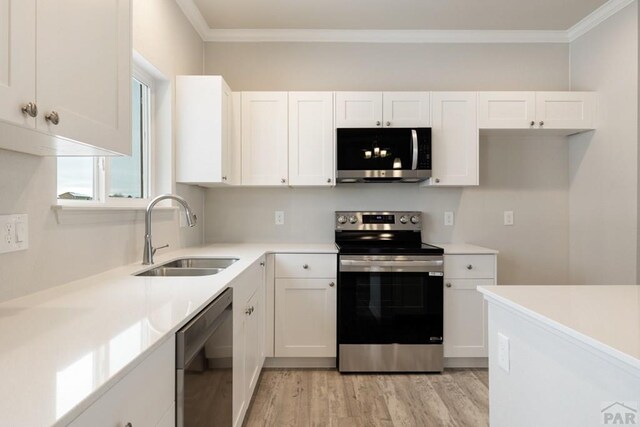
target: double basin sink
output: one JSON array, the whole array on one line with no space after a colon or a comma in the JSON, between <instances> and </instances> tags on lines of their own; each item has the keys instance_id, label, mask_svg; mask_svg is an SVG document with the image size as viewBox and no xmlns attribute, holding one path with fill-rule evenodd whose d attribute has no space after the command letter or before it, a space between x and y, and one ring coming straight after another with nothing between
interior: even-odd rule
<instances>
[{"instance_id":1,"label":"double basin sink","mask_svg":"<svg viewBox=\"0 0 640 427\"><path fill-rule=\"evenodd\" d=\"M214 275L222 271L236 262L239 258L181 258L157 266L151 269L139 273L133 274L137 276L166 277L197 276L203 276Z\"/></svg>"}]
</instances>

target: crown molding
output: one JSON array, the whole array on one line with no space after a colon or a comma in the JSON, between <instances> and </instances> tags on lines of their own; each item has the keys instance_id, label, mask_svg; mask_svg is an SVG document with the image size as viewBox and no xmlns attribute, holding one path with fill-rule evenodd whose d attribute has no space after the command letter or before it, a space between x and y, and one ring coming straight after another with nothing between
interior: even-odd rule
<instances>
[{"instance_id":1,"label":"crown molding","mask_svg":"<svg viewBox=\"0 0 640 427\"><path fill-rule=\"evenodd\" d=\"M566 32L568 41L572 42L596 27L609 18L635 1L636 0L610 0L583 19L568 30Z\"/></svg>"},{"instance_id":2,"label":"crown molding","mask_svg":"<svg viewBox=\"0 0 640 427\"><path fill-rule=\"evenodd\" d=\"M547 30L341 30L319 29L211 29L193 0L175 0L204 42L316 42L339 43L570 43L586 33L631 3L636 0L610 0L568 30L551 31Z\"/></svg>"},{"instance_id":3,"label":"crown molding","mask_svg":"<svg viewBox=\"0 0 640 427\"><path fill-rule=\"evenodd\" d=\"M201 12L193 0L176 0L176 1L183 12L203 41L207 41L207 35L211 30L208 24L204 18Z\"/></svg>"},{"instance_id":4,"label":"crown molding","mask_svg":"<svg viewBox=\"0 0 640 427\"><path fill-rule=\"evenodd\" d=\"M203 41L212 42L298 42L359 43L564 43L568 41L565 31L499 31L477 30L333 30L299 29L210 29Z\"/></svg>"}]
</instances>

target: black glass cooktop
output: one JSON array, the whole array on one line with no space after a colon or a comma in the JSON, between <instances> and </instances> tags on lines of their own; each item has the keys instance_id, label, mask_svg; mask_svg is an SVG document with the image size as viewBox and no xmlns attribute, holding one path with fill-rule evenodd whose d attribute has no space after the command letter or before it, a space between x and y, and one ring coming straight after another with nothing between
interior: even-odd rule
<instances>
[{"instance_id":1,"label":"black glass cooktop","mask_svg":"<svg viewBox=\"0 0 640 427\"><path fill-rule=\"evenodd\" d=\"M409 255L414 254L439 255L444 253L444 249L431 245L422 243L420 233L410 232L336 232L336 245L340 254L405 254Z\"/></svg>"}]
</instances>

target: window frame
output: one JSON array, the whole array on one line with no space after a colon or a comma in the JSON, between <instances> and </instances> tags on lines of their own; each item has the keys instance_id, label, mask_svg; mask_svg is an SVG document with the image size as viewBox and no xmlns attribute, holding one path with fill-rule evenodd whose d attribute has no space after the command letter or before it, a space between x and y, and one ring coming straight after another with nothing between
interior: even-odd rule
<instances>
[{"instance_id":1,"label":"window frame","mask_svg":"<svg viewBox=\"0 0 640 427\"><path fill-rule=\"evenodd\" d=\"M132 66L131 80L135 79L147 87L143 101L147 105L143 110L143 142L142 146L143 170L143 198L137 198L133 199L113 197L109 197L111 178L111 157L93 157L93 178L94 200L57 199L58 192L56 186L56 205L63 207L103 208L107 209L122 208L145 208L155 194L155 181L156 177L155 164L155 99L156 79L135 63Z\"/></svg>"}]
</instances>

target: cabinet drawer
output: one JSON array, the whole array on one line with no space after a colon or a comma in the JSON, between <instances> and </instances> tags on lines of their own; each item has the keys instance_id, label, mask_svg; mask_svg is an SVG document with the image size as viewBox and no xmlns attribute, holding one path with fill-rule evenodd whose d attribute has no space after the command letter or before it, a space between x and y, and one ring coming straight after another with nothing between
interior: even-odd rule
<instances>
[{"instance_id":1,"label":"cabinet drawer","mask_svg":"<svg viewBox=\"0 0 640 427\"><path fill-rule=\"evenodd\" d=\"M457 278L461 279L470 278L495 278L495 255L445 255L445 259L444 272L445 278Z\"/></svg>"},{"instance_id":2,"label":"cabinet drawer","mask_svg":"<svg viewBox=\"0 0 640 427\"><path fill-rule=\"evenodd\" d=\"M333 254L276 254L276 277L281 278L332 278L336 277L337 271L337 257Z\"/></svg>"},{"instance_id":3,"label":"cabinet drawer","mask_svg":"<svg viewBox=\"0 0 640 427\"><path fill-rule=\"evenodd\" d=\"M69 425L73 427L81 427L85 426L100 427L123 426L130 422L134 427L155 426L165 418L175 419L175 415L166 415L167 410L173 406L175 393L175 339L171 338L157 349L110 389Z\"/></svg>"}]
</instances>

